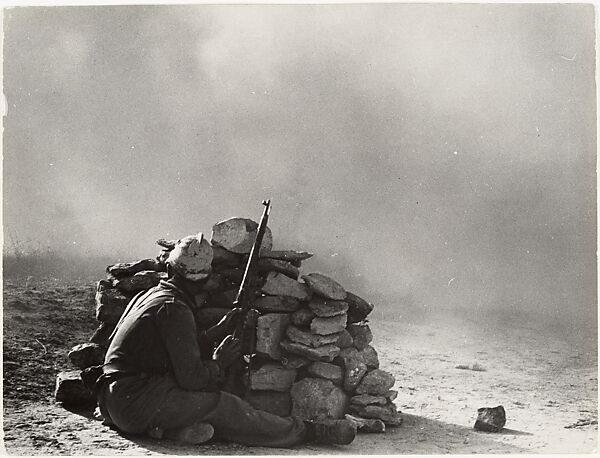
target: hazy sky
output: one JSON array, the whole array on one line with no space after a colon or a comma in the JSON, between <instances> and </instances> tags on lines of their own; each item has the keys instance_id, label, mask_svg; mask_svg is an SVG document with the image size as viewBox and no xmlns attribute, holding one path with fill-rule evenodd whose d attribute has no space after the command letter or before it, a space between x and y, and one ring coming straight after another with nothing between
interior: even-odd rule
<instances>
[{"instance_id":1,"label":"hazy sky","mask_svg":"<svg viewBox=\"0 0 600 458\"><path fill-rule=\"evenodd\" d=\"M7 245L14 239L37 248L129 258L152 257L158 252L154 242L159 237L176 238L201 230L209 235L213 223L231 216L260 217L262 198L272 198L271 224L276 248L303 249L318 253L304 270L317 269L385 307L464 307L474 310L538 310L544 314L595 317L596 283L596 118L594 68L594 13L592 5L376 4L367 5L27 7L4 11L4 90L8 110L4 122L4 231Z\"/></svg>"}]
</instances>

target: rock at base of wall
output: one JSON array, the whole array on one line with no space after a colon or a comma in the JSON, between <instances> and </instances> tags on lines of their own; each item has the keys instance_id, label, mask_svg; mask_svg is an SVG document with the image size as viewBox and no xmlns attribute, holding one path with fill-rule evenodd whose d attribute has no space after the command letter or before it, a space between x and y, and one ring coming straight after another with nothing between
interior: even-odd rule
<instances>
[{"instance_id":1,"label":"rock at base of wall","mask_svg":"<svg viewBox=\"0 0 600 458\"><path fill-rule=\"evenodd\" d=\"M332 345L325 345L321 347L314 348L295 342L285 340L280 343L282 349L287 352L303 356L313 361L318 361L331 362L338 355L340 351L339 347Z\"/></svg>"},{"instance_id":2,"label":"rock at base of wall","mask_svg":"<svg viewBox=\"0 0 600 458\"><path fill-rule=\"evenodd\" d=\"M348 323L357 323L363 321L373 310L374 306L363 299L356 295L351 292L347 292L347 295L345 299L349 306L348 313Z\"/></svg>"},{"instance_id":3,"label":"rock at base of wall","mask_svg":"<svg viewBox=\"0 0 600 458\"><path fill-rule=\"evenodd\" d=\"M334 385L331 381L320 378L306 378L292 385L291 395L292 397L292 415L297 416L305 420L338 419L343 418L348 404L348 398L341 388Z\"/></svg>"},{"instance_id":4,"label":"rock at base of wall","mask_svg":"<svg viewBox=\"0 0 600 458\"><path fill-rule=\"evenodd\" d=\"M334 384L339 385L342 383L344 377L344 373L342 368L336 365L330 363L320 362L314 362L307 367L308 372L311 376L331 380Z\"/></svg>"},{"instance_id":5,"label":"rock at base of wall","mask_svg":"<svg viewBox=\"0 0 600 458\"><path fill-rule=\"evenodd\" d=\"M317 317L313 318L310 325L310 329L313 334L325 335L332 334L336 334L344 330L346 325L347 314L337 315L338 316L328 317L323 318Z\"/></svg>"},{"instance_id":6,"label":"rock at base of wall","mask_svg":"<svg viewBox=\"0 0 600 458\"><path fill-rule=\"evenodd\" d=\"M267 276L265 283L262 288L262 292L268 295L283 296L288 296L293 297L301 301L309 301L310 295L308 288L304 284L292 279L285 275L277 272L270 272Z\"/></svg>"},{"instance_id":7,"label":"rock at base of wall","mask_svg":"<svg viewBox=\"0 0 600 458\"><path fill-rule=\"evenodd\" d=\"M358 432L363 433L385 433L385 424L382 420L376 419L370 419L354 416L346 413L345 418L354 422L357 426Z\"/></svg>"},{"instance_id":8,"label":"rock at base of wall","mask_svg":"<svg viewBox=\"0 0 600 458\"><path fill-rule=\"evenodd\" d=\"M281 359L282 353L281 354L280 342L285 335L286 329L290 322L290 314L274 313L269 313L258 317L256 329L256 352L266 355L273 359L277 360Z\"/></svg>"},{"instance_id":9,"label":"rock at base of wall","mask_svg":"<svg viewBox=\"0 0 600 458\"><path fill-rule=\"evenodd\" d=\"M90 405L96 403L96 398L84 385L80 375L80 371L65 371L59 373L56 378L55 397L56 401L61 402L66 405Z\"/></svg>"},{"instance_id":10,"label":"rock at base of wall","mask_svg":"<svg viewBox=\"0 0 600 458\"><path fill-rule=\"evenodd\" d=\"M287 296L264 296L257 298L254 302L254 307L262 313L289 313L296 312L301 306L301 302L295 298Z\"/></svg>"},{"instance_id":11,"label":"rock at base of wall","mask_svg":"<svg viewBox=\"0 0 600 458\"><path fill-rule=\"evenodd\" d=\"M291 325L286 329L286 334L289 339L294 342L300 343L307 346L315 348L320 347L325 345L334 344L338 339L338 334L323 335L313 334L307 331L305 331L295 326Z\"/></svg>"},{"instance_id":12,"label":"rock at base of wall","mask_svg":"<svg viewBox=\"0 0 600 458\"><path fill-rule=\"evenodd\" d=\"M245 400L251 404L256 409L261 410L283 417L288 417L291 412L291 396L289 392L263 391L251 391L246 395Z\"/></svg>"},{"instance_id":13,"label":"rock at base of wall","mask_svg":"<svg viewBox=\"0 0 600 458\"><path fill-rule=\"evenodd\" d=\"M391 389L395 382L394 376L388 372L379 369L375 369L365 375L356 389L356 394L361 394L384 395Z\"/></svg>"},{"instance_id":14,"label":"rock at base of wall","mask_svg":"<svg viewBox=\"0 0 600 458\"><path fill-rule=\"evenodd\" d=\"M351 324L346 328L353 338L353 345L359 350L364 350L370 343L373 339L373 335L368 324Z\"/></svg>"},{"instance_id":15,"label":"rock at base of wall","mask_svg":"<svg viewBox=\"0 0 600 458\"><path fill-rule=\"evenodd\" d=\"M327 299L336 300L344 300L346 296L346 291L339 283L327 276L319 273L311 273L306 275L302 275L302 278L311 290L316 294Z\"/></svg>"},{"instance_id":16,"label":"rock at base of wall","mask_svg":"<svg viewBox=\"0 0 600 458\"><path fill-rule=\"evenodd\" d=\"M250 390L263 391L270 391L285 392L289 391L296 377L296 370L292 369L285 369L282 365L274 363L268 363L257 369L252 371L250 375Z\"/></svg>"},{"instance_id":17,"label":"rock at base of wall","mask_svg":"<svg viewBox=\"0 0 600 458\"><path fill-rule=\"evenodd\" d=\"M394 404L389 404L385 406L370 405L364 406L360 406L353 403L350 407L350 412L364 418L380 419L388 426L400 426L403 420L401 415L397 412Z\"/></svg>"},{"instance_id":18,"label":"rock at base of wall","mask_svg":"<svg viewBox=\"0 0 600 458\"><path fill-rule=\"evenodd\" d=\"M292 314L291 320L294 325L299 326L308 326L316 315L308 308L300 308Z\"/></svg>"},{"instance_id":19,"label":"rock at base of wall","mask_svg":"<svg viewBox=\"0 0 600 458\"><path fill-rule=\"evenodd\" d=\"M488 407L478 408L478 416L473 429L489 432L499 432L503 428L506 423L505 408L501 405L493 408Z\"/></svg>"},{"instance_id":20,"label":"rock at base of wall","mask_svg":"<svg viewBox=\"0 0 600 458\"><path fill-rule=\"evenodd\" d=\"M104 360L105 352L98 344L92 343L85 343L74 346L68 354L68 357L72 364L82 370L92 366L103 364Z\"/></svg>"}]
</instances>

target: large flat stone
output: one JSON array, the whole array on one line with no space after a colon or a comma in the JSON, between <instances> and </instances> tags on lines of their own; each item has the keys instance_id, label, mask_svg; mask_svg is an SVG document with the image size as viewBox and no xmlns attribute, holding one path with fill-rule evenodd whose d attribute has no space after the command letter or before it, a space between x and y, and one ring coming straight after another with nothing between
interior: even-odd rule
<instances>
[{"instance_id":1,"label":"large flat stone","mask_svg":"<svg viewBox=\"0 0 600 458\"><path fill-rule=\"evenodd\" d=\"M294 384L291 391L292 401L292 414L306 420L312 420L335 419L343 418L348 404L348 399L343 390L333 384L331 381L320 378L306 378Z\"/></svg>"},{"instance_id":2,"label":"large flat stone","mask_svg":"<svg viewBox=\"0 0 600 458\"><path fill-rule=\"evenodd\" d=\"M378 369L369 372L363 377L361 382L356 389L357 394L385 395L393 386L395 382L394 376L388 372Z\"/></svg>"},{"instance_id":3,"label":"large flat stone","mask_svg":"<svg viewBox=\"0 0 600 458\"><path fill-rule=\"evenodd\" d=\"M285 275L277 272L270 272L262 288L263 292L268 295L281 296L287 296L294 297L302 301L306 301L310 299L310 294L308 288L304 284L292 279Z\"/></svg>"},{"instance_id":4,"label":"large flat stone","mask_svg":"<svg viewBox=\"0 0 600 458\"><path fill-rule=\"evenodd\" d=\"M107 267L106 271L110 274L117 278L131 276L142 271L164 271L166 266L154 259L144 259L139 261L124 263L118 263Z\"/></svg>"},{"instance_id":5,"label":"large flat stone","mask_svg":"<svg viewBox=\"0 0 600 458\"><path fill-rule=\"evenodd\" d=\"M299 277L299 269L291 264L290 262L282 260L267 258L262 258L258 260L257 267L257 273L263 273L272 271L281 273L297 281Z\"/></svg>"},{"instance_id":6,"label":"large flat stone","mask_svg":"<svg viewBox=\"0 0 600 458\"><path fill-rule=\"evenodd\" d=\"M293 262L294 261L302 261L307 259L313 256L313 254L308 252L302 251L280 250L273 250L262 254L261 252L261 257L277 259Z\"/></svg>"},{"instance_id":7,"label":"large flat stone","mask_svg":"<svg viewBox=\"0 0 600 458\"><path fill-rule=\"evenodd\" d=\"M289 313L297 311L301 307L301 303L297 298L286 296L263 296L255 299L253 307L263 313L277 312L280 313Z\"/></svg>"},{"instance_id":8,"label":"large flat stone","mask_svg":"<svg viewBox=\"0 0 600 458\"><path fill-rule=\"evenodd\" d=\"M348 305L343 301L338 301L325 299L318 296L313 296L309 302L308 306L313 312L316 316L321 317L330 317L345 314L348 309Z\"/></svg>"},{"instance_id":9,"label":"large flat stone","mask_svg":"<svg viewBox=\"0 0 600 458\"><path fill-rule=\"evenodd\" d=\"M66 371L58 373L56 380L55 392L54 393L56 401L61 402L66 405L90 405L96 403L96 397L85 386L80 376L80 371L76 370L77 371Z\"/></svg>"},{"instance_id":10,"label":"large flat stone","mask_svg":"<svg viewBox=\"0 0 600 458\"><path fill-rule=\"evenodd\" d=\"M284 351L302 356L314 361L318 361L331 362L338 355L340 351L339 347L332 345L327 345L320 347L314 348L295 342L285 340L281 342L281 347Z\"/></svg>"},{"instance_id":11,"label":"large flat stone","mask_svg":"<svg viewBox=\"0 0 600 458\"><path fill-rule=\"evenodd\" d=\"M215 224L212 229L211 244L221 247L233 253L244 254L250 253L253 244L257 234L258 224L251 219L234 217ZM261 246L260 252L269 252L272 247L272 236L270 228L266 227Z\"/></svg>"},{"instance_id":12,"label":"large flat stone","mask_svg":"<svg viewBox=\"0 0 600 458\"><path fill-rule=\"evenodd\" d=\"M356 295L351 292L347 292L347 295L345 299L349 306L348 313L348 323L355 323L359 322L363 320L370 314L374 307L373 304L369 303L360 297Z\"/></svg>"},{"instance_id":13,"label":"large flat stone","mask_svg":"<svg viewBox=\"0 0 600 458\"><path fill-rule=\"evenodd\" d=\"M84 344L79 344L73 347L68 354L68 357L72 364L82 370L91 366L100 365L104 363L105 350L97 344L93 343L82 343Z\"/></svg>"},{"instance_id":14,"label":"large flat stone","mask_svg":"<svg viewBox=\"0 0 600 458\"><path fill-rule=\"evenodd\" d=\"M346 326L346 321L347 317L346 314L331 317L327 317L323 318L319 317L315 317L311 322L310 327L312 333L315 334L325 335L338 333L344 330Z\"/></svg>"},{"instance_id":15,"label":"large flat stone","mask_svg":"<svg viewBox=\"0 0 600 458\"><path fill-rule=\"evenodd\" d=\"M296 370L292 369L285 369L282 365L275 363L267 363L261 367L251 371L250 378L250 390L259 390L283 392L288 392L294 382L296 375Z\"/></svg>"},{"instance_id":16,"label":"large flat stone","mask_svg":"<svg viewBox=\"0 0 600 458\"><path fill-rule=\"evenodd\" d=\"M243 398L252 405L256 409L261 410L283 417L288 417L291 412L291 396L289 392L263 391L251 391Z\"/></svg>"},{"instance_id":17,"label":"large flat stone","mask_svg":"<svg viewBox=\"0 0 600 458\"><path fill-rule=\"evenodd\" d=\"M293 325L291 325L287 328L286 333L287 337L293 342L297 342L307 346L315 348L330 344L334 344L338 339L338 334L323 335L313 334L307 331L305 331Z\"/></svg>"},{"instance_id":18,"label":"large flat stone","mask_svg":"<svg viewBox=\"0 0 600 458\"><path fill-rule=\"evenodd\" d=\"M319 273L311 273L306 275L302 275L302 278L311 290L316 294L327 299L338 300L344 300L346 296L346 291L339 283L327 276Z\"/></svg>"},{"instance_id":19,"label":"large flat stone","mask_svg":"<svg viewBox=\"0 0 600 458\"><path fill-rule=\"evenodd\" d=\"M353 344L357 349L362 350L366 348L370 343L373 339L372 333L368 324L349 324L346 329L350 333L353 338Z\"/></svg>"},{"instance_id":20,"label":"large flat stone","mask_svg":"<svg viewBox=\"0 0 600 458\"><path fill-rule=\"evenodd\" d=\"M308 326L316 315L308 308L303 307L294 312L291 319L292 323L297 326Z\"/></svg>"},{"instance_id":21,"label":"large flat stone","mask_svg":"<svg viewBox=\"0 0 600 458\"><path fill-rule=\"evenodd\" d=\"M307 367L308 374L314 377L323 378L332 381L334 384L339 385L342 383L344 376L344 372L342 368L336 365L330 363L322 362L314 362Z\"/></svg>"},{"instance_id":22,"label":"large flat stone","mask_svg":"<svg viewBox=\"0 0 600 458\"><path fill-rule=\"evenodd\" d=\"M114 282L114 286L121 291L127 293L136 293L140 291L146 290L158 285L161 279L167 279L167 273L148 270L138 272L131 276L119 278Z\"/></svg>"},{"instance_id":23,"label":"large flat stone","mask_svg":"<svg viewBox=\"0 0 600 458\"><path fill-rule=\"evenodd\" d=\"M280 346L280 342L284 338L286 330L290 322L290 314L270 313L258 317L256 332L256 352L266 355L275 360L281 359L282 354Z\"/></svg>"}]
</instances>

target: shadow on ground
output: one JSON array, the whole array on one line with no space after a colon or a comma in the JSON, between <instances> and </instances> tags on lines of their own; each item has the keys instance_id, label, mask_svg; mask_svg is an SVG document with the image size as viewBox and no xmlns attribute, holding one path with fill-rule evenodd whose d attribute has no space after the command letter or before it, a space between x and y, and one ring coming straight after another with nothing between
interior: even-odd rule
<instances>
[{"instance_id":1,"label":"shadow on ground","mask_svg":"<svg viewBox=\"0 0 600 458\"><path fill-rule=\"evenodd\" d=\"M114 431L118 435L140 448L156 454L185 455L316 455L344 454L361 455L386 454L433 454L450 453L454 454L475 453L524 453L528 450L499 441L502 436L533 435L527 432L503 428L499 433L480 432L464 426L444 422L414 415L404 414L404 424L396 428L388 428L385 434L359 434L351 445L343 446L327 446L307 444L288 449L280 448L250 447L213 440L203 445L188 445L169 440L158 440L143 436L137 436ZM90 409L71 412L93 419Z\"/></svg>"}]
</instances>

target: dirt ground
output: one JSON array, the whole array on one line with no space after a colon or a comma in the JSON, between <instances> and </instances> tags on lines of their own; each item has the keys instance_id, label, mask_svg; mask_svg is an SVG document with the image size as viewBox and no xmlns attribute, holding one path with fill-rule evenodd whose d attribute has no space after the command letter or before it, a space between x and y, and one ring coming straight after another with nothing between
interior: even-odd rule
<instances>
[{"instance_id":1,"label":"dirt ground","mask_svg":"<svg viewBox=\"0 0 600 458\"><path fill-rule=\"evenodd\" d=\"M66 354L73 345L87 341L96 326L93 316L93 284L30 279L21 281L4 280L3 305L3 423L5 452L18 455L138 455L161 454L179 455L260 454L390 454L591 453L597 451L597 345L589 336L571 333L567 338L536 328L536 322L492 328L485 324L438 316L417 321L372 319L371 325L382 368L395 374L399 395L395 403L404 414L404 424L383 434L361 434L348 446L302 446L291 450L255 448L219 443L191 447L171 442L119 435L92 418L89 411L71 412L53 401L54 378L60 370L71 369ZM478 407L504 405L507 417L506 428L499 433L486 433L473 430Z\"/></svg>"}]
</instances>

